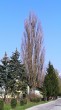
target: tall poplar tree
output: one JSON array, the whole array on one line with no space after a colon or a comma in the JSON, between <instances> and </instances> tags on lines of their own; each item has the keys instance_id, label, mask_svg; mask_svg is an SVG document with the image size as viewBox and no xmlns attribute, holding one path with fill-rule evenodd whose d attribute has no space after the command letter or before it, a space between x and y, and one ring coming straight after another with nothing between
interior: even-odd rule
<instances>
[{"instance_id":1,"label":"tall poplar tree","mask_svg":"<svg viewBox=\"0 0 61 110\"><path fill-rule=\"evenodd\" d=\"M37 86L41 87L42 78L41 78L43 73L44 65L44 51L45 53L43 43L43 37L42 28L40 22L37 21L37 17L32 13L30 13L28 19L25 20L25 24L24 25L25 29L23 38L21 47L22 49L22 58L23 62L25 65L27 72L28 79L28 83L31 88L36 88Z\"/></svg>"}]
</instances>

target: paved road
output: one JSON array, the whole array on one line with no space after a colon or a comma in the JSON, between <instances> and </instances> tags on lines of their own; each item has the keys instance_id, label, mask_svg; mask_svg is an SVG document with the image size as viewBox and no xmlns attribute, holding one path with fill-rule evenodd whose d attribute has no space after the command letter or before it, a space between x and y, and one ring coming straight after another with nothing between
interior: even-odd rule
<instances>
[{"instance_id":1,"label":"paved road","mask_svg":"<svg viewBox=\"0 0 61 110\"><path fill-rule=\"evenodd\" d=\"M35 106L25 110L61 110L61 98L58 98L57 100L49 102L48 103Z\"/></svg>"}]
</instances>

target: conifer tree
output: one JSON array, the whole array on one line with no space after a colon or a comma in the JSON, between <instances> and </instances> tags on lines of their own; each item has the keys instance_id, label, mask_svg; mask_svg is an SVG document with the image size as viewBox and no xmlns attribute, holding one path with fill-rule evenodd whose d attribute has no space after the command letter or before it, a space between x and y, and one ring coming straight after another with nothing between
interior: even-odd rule
<instances>
[{"instance_id":1,"label":"conifer tree","mask_svg":"<svg viewBox=\"0 0 61 110\"><path fill-rule=\"evenodd\" d=\"M9 64L9 74L8 75L9 79L10 91L15 94L17 91L22 90L22 85L25 84L26 84L26 72L25 69L24 64L22 64L19 57L20 55L17 49L16 49L14 53L12 54ZM24 81L25 83L23 83Z\"/></svg>"},{"instance_id":2,"label":"conifer tree","mask_svg":"<svg viewBox=\"0 0 61 110\"><path fill-rule=\"evenodd\" d=\"M0 68L0 87L4 87L5 89L5 97L8 91L8 71L9 59L6 52L5 52L4 56L1 61Z\"/></svg>"},{"instance_id":3,"label":"conifer tree","mask_svg":"<svg viewBox=\"0 0 61 110\"><path fill-rule=\"evenodd\" d=\"M52 97L57 97L59 90L58 84L58 80L57 76L55 72L55 70L52 64L49 62L46 74L44 82L44 86L45 86L47 98L49 99L50 95Z\"/></svg>"}]
</instances>

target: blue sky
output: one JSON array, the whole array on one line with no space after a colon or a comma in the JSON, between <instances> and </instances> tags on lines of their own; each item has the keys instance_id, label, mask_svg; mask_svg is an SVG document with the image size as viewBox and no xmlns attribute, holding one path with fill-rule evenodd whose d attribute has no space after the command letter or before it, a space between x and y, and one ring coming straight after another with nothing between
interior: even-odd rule
<instances>
[{"instance_id":1,"label":"blue sky","mask_svg":"<svg viewBox=\"0 0 61 110\"><path fill-rule=\"evenodd\" d=\"M24 21L28 16L30 11L32 11L36 14L38 18L41 22L44 35L45 54L45 65L47 65L49 61L50 60L56 69L58 69L61 73L61 48L60 50L61 46L61 0L0 0L0 60L4 55L5 51L7 52L8 56L11 56L12 52L14 52L16 48L17 47L20 53L21 45L21 39L23 35L24 27Z\"/></svg>"}]
</instances>

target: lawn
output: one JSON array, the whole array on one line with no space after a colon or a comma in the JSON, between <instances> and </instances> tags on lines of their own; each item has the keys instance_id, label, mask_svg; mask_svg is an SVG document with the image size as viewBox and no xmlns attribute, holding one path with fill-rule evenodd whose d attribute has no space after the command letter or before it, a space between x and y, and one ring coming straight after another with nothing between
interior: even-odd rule
<instances>
[{"instance_id":1,"label":"lawn","mask_svg":"<svg viewBox=\"0 0 61 110\"><path fill-rule=\"evenodd\" d=\"M37 103L33 102L29 102L25 105L24 106L20 106L20 104L17 104L17 107L13 110L25 110L27 108L31 107L35 105L46 103L48 101L42 101ZM9 104L5 104L4 106L4 110L12 110Z\"/></svg>"}]
</instances>

